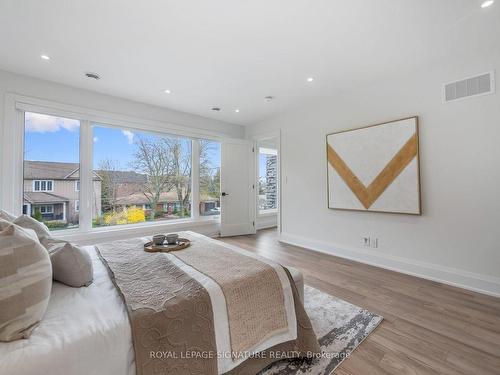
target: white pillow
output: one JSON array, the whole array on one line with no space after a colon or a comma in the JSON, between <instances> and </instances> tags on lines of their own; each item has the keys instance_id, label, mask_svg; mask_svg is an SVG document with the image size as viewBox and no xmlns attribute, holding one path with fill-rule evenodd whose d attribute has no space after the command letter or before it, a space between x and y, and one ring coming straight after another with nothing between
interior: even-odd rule
<instances>
[{"instance_id":1,"label":"white pillow","mask_svg":"<svg viewBox=\"0 0 500 375\"><path fill-rule=\"evenodd\" d=\"M46 225L27 215L21 215L12 222L19 226L24 228L33 229L36 233L40 241L45 238L50 237L50 231Z\"/></svg>"},{"instance_id":2,"label":"white pillow","mask_svg":"<svg viewBox=\"0 0 500 375\"><path fill-rule=\"evenodd\" d=\"M5 220L9 222L12 222L17 218L6 211L0 209L0 219L1 219Z\"/></svg>"},{"instance_id":3,"label":"white pillow","mask_svg":"<svg viewBox=\"0 0 500 375\"><path fill-rule=\"evenodd\" d=\"M51 238L42 239L42 244L48 251L52 265L53 273L53 279L72 287L78 287L87 286L91 284L93 280L93 267L91 258L87 251L79 247L68 242Z\"/></svg>"},{"instance_id":4,"label":"white pillow","mask_svg":"<svg viewBox=\"0 0 500 375\"><path fill-rule=\"evenodd\" d=\"M33 233L5 220L0 220L0 337L0 341L11 341L23 338L28 338L33 330L40 322L46 310L51 292L52 280L52 269L50 259L46 251Z\"/></svg>"}]
</instances>

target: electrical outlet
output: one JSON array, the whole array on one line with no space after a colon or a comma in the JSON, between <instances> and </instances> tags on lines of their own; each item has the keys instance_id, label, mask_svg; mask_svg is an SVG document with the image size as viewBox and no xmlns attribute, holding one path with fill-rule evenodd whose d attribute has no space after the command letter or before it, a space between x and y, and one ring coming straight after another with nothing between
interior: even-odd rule
<instances>
[{"instance_id":1,"label":"electrical outlet","mask_svg":"<svg viewBox=\"0 0 500 375\"><path fill-rule=\"evenodd\" d=\"M370 247L370 237L364 237L362 238L363 242L363 246L368 247Z\"/></svg>"}]
</instances>

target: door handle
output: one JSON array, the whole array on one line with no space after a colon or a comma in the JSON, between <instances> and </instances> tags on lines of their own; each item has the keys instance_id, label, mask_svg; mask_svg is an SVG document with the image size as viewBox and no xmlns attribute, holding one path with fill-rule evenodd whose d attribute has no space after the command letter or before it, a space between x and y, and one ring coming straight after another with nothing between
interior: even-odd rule
<instances>
[{"instance_id":1,"label":"door handle","mask_svg":"<svg viewBox=\"0 0 500 375\"><path fill-rule=\"evenodd\" d=\"M225 192L223 192L222 191L221 196L228 196L229 194Z\"/></svg>"}]
</instances>

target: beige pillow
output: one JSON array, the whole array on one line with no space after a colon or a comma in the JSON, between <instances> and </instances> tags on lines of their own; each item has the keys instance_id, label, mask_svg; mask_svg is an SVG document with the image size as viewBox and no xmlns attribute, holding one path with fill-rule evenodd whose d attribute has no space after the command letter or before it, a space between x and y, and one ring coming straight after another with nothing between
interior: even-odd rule
<instances>
[{"instance_id":1,"label":"beige pillow","mask_svg":"<svg viewBox=\"0 0 500 375\"><path fill-rule=\"evenodd\" d=\"M78 287L87 286L91 284L93 280L93 267L91 258L87 251L79 247L68 242L51 238L48 238L41 241L49 253L53 271L53 279L72 287Z\"/></svg>"},{"instance_id":2,"label":"beige pillow","mask_svg":"<svg viewBox=\"0 0 500 375\"><path fill-rule=\"evenodd\" d=\"M0 210L0 219L5 220L9 222L12 222L17 218L6 211L2 210Z\"/></svg>"},{"instance_id":3,"label":"beige pillow","mask_svg":"<svg viewBox=\"0 0 500 375\"><path fill-rule=\"evenodd\" d=\"M13 223L24 228L32 229L36 232L40 242L42 239L50 237L50 231L46 225L27 215L21 215L13 221Z\"/></svg>"},{"instance_id":4,"label":"beige pillow","mask_svg":"<svg viewBox=\"0 0 500 375\"><path fill-rule=\"evenodd\" d=\"M23 338L28 338L35 327L39 324L48 306L52 283L52 271L50 259L46 251L33 233L5 220L0 220L0 341L11 341Z\"/></svg>"}]
</instances>

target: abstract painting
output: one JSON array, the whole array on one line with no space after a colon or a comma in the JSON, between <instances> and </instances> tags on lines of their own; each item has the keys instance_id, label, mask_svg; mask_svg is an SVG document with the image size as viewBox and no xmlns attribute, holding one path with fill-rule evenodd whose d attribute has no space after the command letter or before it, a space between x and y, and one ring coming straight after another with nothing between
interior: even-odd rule
<instances>
[{"instance_id":1,"label":"abstract painting","mask_svg":"<svg viewBox=\"0 0 500 375\"><path fill-rule=\"evenodd\" d=\"M326 139L327 149L328 207L334 209L354 210L378 212L400 213L417 215L421 215L420 183L418 117L412 117L365 127L328 134Z\"/></svg>"}]
</instances>

